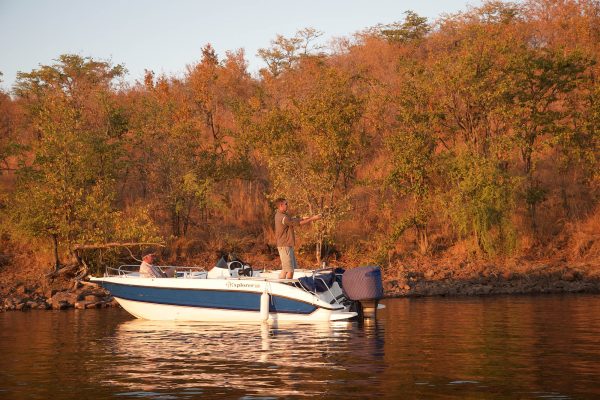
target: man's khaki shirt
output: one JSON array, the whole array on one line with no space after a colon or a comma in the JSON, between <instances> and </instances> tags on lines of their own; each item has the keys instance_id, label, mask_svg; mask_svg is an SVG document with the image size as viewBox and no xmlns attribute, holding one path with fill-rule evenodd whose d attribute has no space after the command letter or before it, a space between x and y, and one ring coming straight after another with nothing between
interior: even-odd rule
<instances>
[{"instance_id":1,"label":"man's khaki shirt","mask_svg":"<svg viewBox=\"0 0 600 400\"><path fill-rule=\"evenodd\" d=\"M291 217L286 214L288 213L283 213L278 210L275 215L275 233L276 237L277 247L293 247L295 244L295 239L294 226L299 225L300 219Z\"/></svg>"}]
</instances>

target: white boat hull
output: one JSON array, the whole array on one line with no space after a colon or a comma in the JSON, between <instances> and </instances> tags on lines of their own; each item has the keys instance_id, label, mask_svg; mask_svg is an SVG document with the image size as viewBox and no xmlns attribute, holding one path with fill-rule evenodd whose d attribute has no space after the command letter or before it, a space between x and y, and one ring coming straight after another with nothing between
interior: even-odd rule
<instances>
[{"instance_id":1,"label":"white boat hull","mask_svg":"<svg viewBox=\"0 0 600 400\"><path fill-rule=\"evenodd\" d=\"M147 320L176 321L230 322L234 321L309 322L343 320L357 316L346 307L333 301L325 295L319 296L290 283L264 278L238 278L194 279L170 278L142 278L138 276L111 276L91 279L107 288L123 308L136 317Z\"/></svg>"},{"instance_id":2,"label":"white boat hull","mask_svg":"<svg viewBox=\"0 0 600 400\"><path fill-rule=\"evenodd\" d=\"M141 302L116 298L120 305L131 314L140 319L162 321L193 321L216 322L229 322L233 321L246 322L260 322L264 320L260 312L252 311L245 311L169 305ZM302 315L287 313L269 313L268 322L284 322L288 321L301 322L317 322L341 320L347 319L357 316L355 312L334 311L320 308L307 315Z\"/></svg>"}]
</instances>

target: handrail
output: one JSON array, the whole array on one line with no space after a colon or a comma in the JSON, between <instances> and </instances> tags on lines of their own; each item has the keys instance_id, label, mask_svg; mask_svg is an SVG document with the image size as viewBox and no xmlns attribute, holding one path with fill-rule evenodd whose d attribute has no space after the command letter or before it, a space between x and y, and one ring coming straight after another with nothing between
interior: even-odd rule
<instances>
[{"instance_id":1,"label":"handrail","mask_svg":"<svg viewBox=\"0 0 600 400\"><path fill-rule=\"evenodd\" d=\"M339 302L335 295L331 292L331 288L327 285L323 278L317 277L317 279L320 279L323 283L327 289L327 290L330 294L337 304L341 306L343 304L339 303Z\"/></svg>"},{"instance_id":2,"label":"handrail","mask_svg":"<svg viewBox=\"0 0 600 400\"><path fill-rule=\"evenodd\" d=\"M133 274L138 272L140 265L138 264L124 264L116 268L114 267L106 267L105 272L105 276L125 276ZM164 268L172 268L175 272L179 272L183 271L184 273L187 271L189 275L193 272L208 272L202 267L187 266L156 265L161 270Z\"/></svg>"},{"instance_id":3,"label":"handrail","mask_svg":"<svg viewBox=\"0 0 600 400\"><path fill-rule=\"evenodd\" d=\"M327 290L331 296L338 305L342 306L342 305L336 297L331 291L331 289L329 285L325 282L323 278L316 276L319 273L327 271L335 276L336 276L335 271L336 267L327 267L318 269L312 271L312 278L314 283L315 279L319 279L327 289ZM316 291L316 284L315 286L315 291L313 292L307 290L307 292L311 293L318 297L318 295Z\"/></svg>"}]
</instances>

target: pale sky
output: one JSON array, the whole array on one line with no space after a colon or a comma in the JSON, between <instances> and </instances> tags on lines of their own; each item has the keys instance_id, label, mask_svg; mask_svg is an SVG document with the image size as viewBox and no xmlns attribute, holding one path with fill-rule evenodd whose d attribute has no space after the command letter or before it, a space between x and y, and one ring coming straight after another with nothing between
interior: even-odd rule
<instances>
[{"instance_id":1,"label":"pale sky","mask_svg":"<svg viewBox=\"0 0 600 400\"><path fill-rule=\"evenodd\" d=\"M442 14L466 10L467 5L480 5L481 1L469 0L408 1L402 0L247 0L195 0L0 0L0 70L3 74L1 88L8 91L14 82L17 71L29 72L41 65L51 64L61 54L72 53L110 61L114 64L124 64L128 71L126 80L130 82L141 79L146 68L157 73L178 76L184 73L186 66L199 61L202 47L209 42L222 58L227 50L244 48L250 71L254 73L265 64L256 55L258 48L267 48L278 33L290 38L299 29L311 27L323 32L323 41L336 37L347 37L360 30L381 23L389 23L402 20L404 11L412 10L432 21Z\"/></svg>"}]
</instances>

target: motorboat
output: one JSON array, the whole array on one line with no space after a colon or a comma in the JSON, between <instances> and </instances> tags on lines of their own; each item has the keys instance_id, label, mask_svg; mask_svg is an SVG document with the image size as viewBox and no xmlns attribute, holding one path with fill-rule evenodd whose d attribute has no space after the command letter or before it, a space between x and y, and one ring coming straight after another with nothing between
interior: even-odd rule
<instances>
[{"instance_id":1,"label":"motorboat","mask_svg":"<svg viewBox=\"0 0 600 400\"><path fill-rule=\"evenodd\" d=\"M279 279L279 271L259 271L238 260L227 262L222 259L209 271L194 267L162 266L161 270L170 270L172 277L152 278L140 276L139 266L125 265L115 268L107 268L103 277L91 277L90 281L101 285L108 290L122 307L135 317L148 320L201 321L233 322L238 321L268 321L275 322L292 321L303 322L344 320L359 316L374 317L383 293L380 268L376 266L364 266L345 270L337 268L324 268L317 270L296 269L294 279Z\"/></svg>"}]
</instances>

